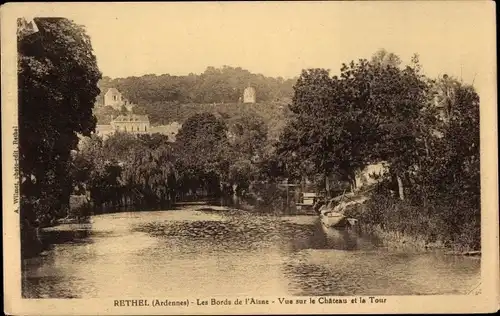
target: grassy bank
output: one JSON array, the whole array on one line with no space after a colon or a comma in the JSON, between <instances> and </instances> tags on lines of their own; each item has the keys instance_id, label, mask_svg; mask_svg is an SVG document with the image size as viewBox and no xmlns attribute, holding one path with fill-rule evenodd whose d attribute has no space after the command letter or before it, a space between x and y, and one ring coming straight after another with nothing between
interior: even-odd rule
<instances>
[{"instance_id":1,"label":"grassy bank","mask_svg":"<svg viewBox=\"0 0 500 316\"><path fill-rule=\"evenodd\" d=\"M440 249L457 253L464 253L480 250L480 210L472 209L463 205L453 204L446 205L443 203L430 205L423 207L412 205L408 202L381 195L375 195L366 204L361 207L346 210L346 215L359 220L361 230L378 238L384 246L393 249L404 249L420 251Z\"/></svg>"},{"instance_id":2,"label":"grassy bank","mask_svg":"<svg viewBox=\"0 0 500 316\"><path fill-rule=\"evenodd\" d=\"M361 232L377 239L379 244L390 249L405 251L440 251L457 254L477 254L481 250L480 235L480 210L467 201L449 200L431 203L424 207L410 201L402 201L395 197L388 196L376 191L364 205L346 209L345 214L349 217L358 219ZM287 210L286 204L287 200L286 190L276 185L264 184L253 186L249 193L240 199L237 207L251 213L262 213L280 215L294 213L293 201ZM293 200L290 193L289 202Z\"/></svg>"}]
</instances>

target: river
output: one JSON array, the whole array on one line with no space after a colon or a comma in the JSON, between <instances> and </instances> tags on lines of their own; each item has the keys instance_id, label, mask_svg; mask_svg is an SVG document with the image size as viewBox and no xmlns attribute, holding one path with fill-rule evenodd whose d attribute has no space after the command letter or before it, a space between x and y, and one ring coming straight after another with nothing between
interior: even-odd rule
<instances>
[{"instance_id":1,"label":"river","mask_svg":"<svg viewBox=\"0 0 500 316\"><path fill-rule=\"evenodd\" d=\"M90 223L60 225L43 232L44 241L51 246L39 256L23 260L23 298L52 298L159 297L262 295L404 295L467 294L472 292L480 283L480 259L434 253L411 253L390 251L380 247L372 239L347 232L324 229L315 216L286 216L280 217L257 215L211 207L189 206L177 210L144 212L126 212L91 216Z\"/></svg>"}]
</instances>

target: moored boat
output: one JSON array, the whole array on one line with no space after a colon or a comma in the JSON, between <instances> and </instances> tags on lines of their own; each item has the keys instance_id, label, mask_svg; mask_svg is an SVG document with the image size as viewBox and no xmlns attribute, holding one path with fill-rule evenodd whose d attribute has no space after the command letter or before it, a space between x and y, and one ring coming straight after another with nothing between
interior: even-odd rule
<instances>
[{"instance_id":1,"label":"moored boat","mask_svg":"<svg viewBox=\"0 0 500 316\"><path fill-rule=\"evenodd\" d=\"M319 209L319 213L321 222L324 226L329 228L332 227L336 227L342 222L345 217L343 213L339 212L338 206L339 205L336 199L331 199Z\"/></svg>"},{"instance_id":2,"label":"moored boat","mask_svg":"<svg viewBox=\"0 0 500 316\"><path fill-rule=\"evenodd\" d=\"M337 227L342 223L344 222L345 216L342 214L337 212L331 211L326 211L328 212L321 213L320 218L321 222L324 226L329 228L332 227L332 228Z\"/></svg>"},{"instance_id":3,"label":"moored boat","mask_svg":"<svg viewBox=\"0 0 500 316\"><path fill-rule=\"evenodd\" d=\"M349 207L357 206L363 204L367 199L367 197L362 196L357 198L351 198L344 202L343 197L339 199L338 197L330 200L324 205L319 209L320 220L323 225L328 228L347 228L357 225L357 220L353 218L349 218L345 216L344 211Z\"/></svg>"}]
</instances>

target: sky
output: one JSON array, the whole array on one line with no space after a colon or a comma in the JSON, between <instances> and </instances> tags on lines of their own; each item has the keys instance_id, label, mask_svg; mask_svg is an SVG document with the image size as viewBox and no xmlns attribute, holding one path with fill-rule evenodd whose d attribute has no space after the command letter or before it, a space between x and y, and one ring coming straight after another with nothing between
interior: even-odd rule
<instances>
[{"instance_id":1,"label":"sky","mask_svg":"<svg viewBox=\"0 0 500 316\"><path fill-rule=\"evenodd\" d=\"M85 26L90 37L102 74L113 78L151 74L183 75L203 72L207 66L219 67L225 65L239 67L268 76L281 76L286 78L298 76L303 68L326 68L337 74L342 63L361 58L369 58L376 50L383 48L400 56L404 62L409 62L412 55L418 52L425 74L436 76L446 73L468 82L486 80L485 72L494 71L490 52L494 52L494 9L485 2L406 2L355 2L263 3L259 2L233 3L187 3L98 5L71 6L56 11Z\"/></svg>"}]
</instances>

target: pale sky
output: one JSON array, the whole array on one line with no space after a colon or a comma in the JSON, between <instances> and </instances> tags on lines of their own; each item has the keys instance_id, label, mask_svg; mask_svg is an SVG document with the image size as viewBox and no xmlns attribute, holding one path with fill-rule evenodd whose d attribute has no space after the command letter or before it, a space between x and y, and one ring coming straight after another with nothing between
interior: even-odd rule
<instances>
[{"instance_id":1,"label":"pale sky","mask_svg":"<svg viewBox=\"0 0 500 316\"><path fill-rule=\"evenodd\" d=\"M177 3L153 4L91 4L58 8L57 12L85 26L90 37L103 75L113 77L140 76L146 74L158 74L185 75L191 72L199 74L208 66L219 67L223 65L237 66L269 76L294 77L304 68L318 67L331 69L332 73L338 73L341 63L360 58L369 58L378 48L383 48L400 56L407 63L414 52L418 53L426 74L432 76L447 73L468 82L485 80L485 72L495 71L491 53L495 50L494 35L494 11L491 3L474 1L448 2L429 1L425 2L370 2L250 3Z\"/></svg>"}]
</instances>

